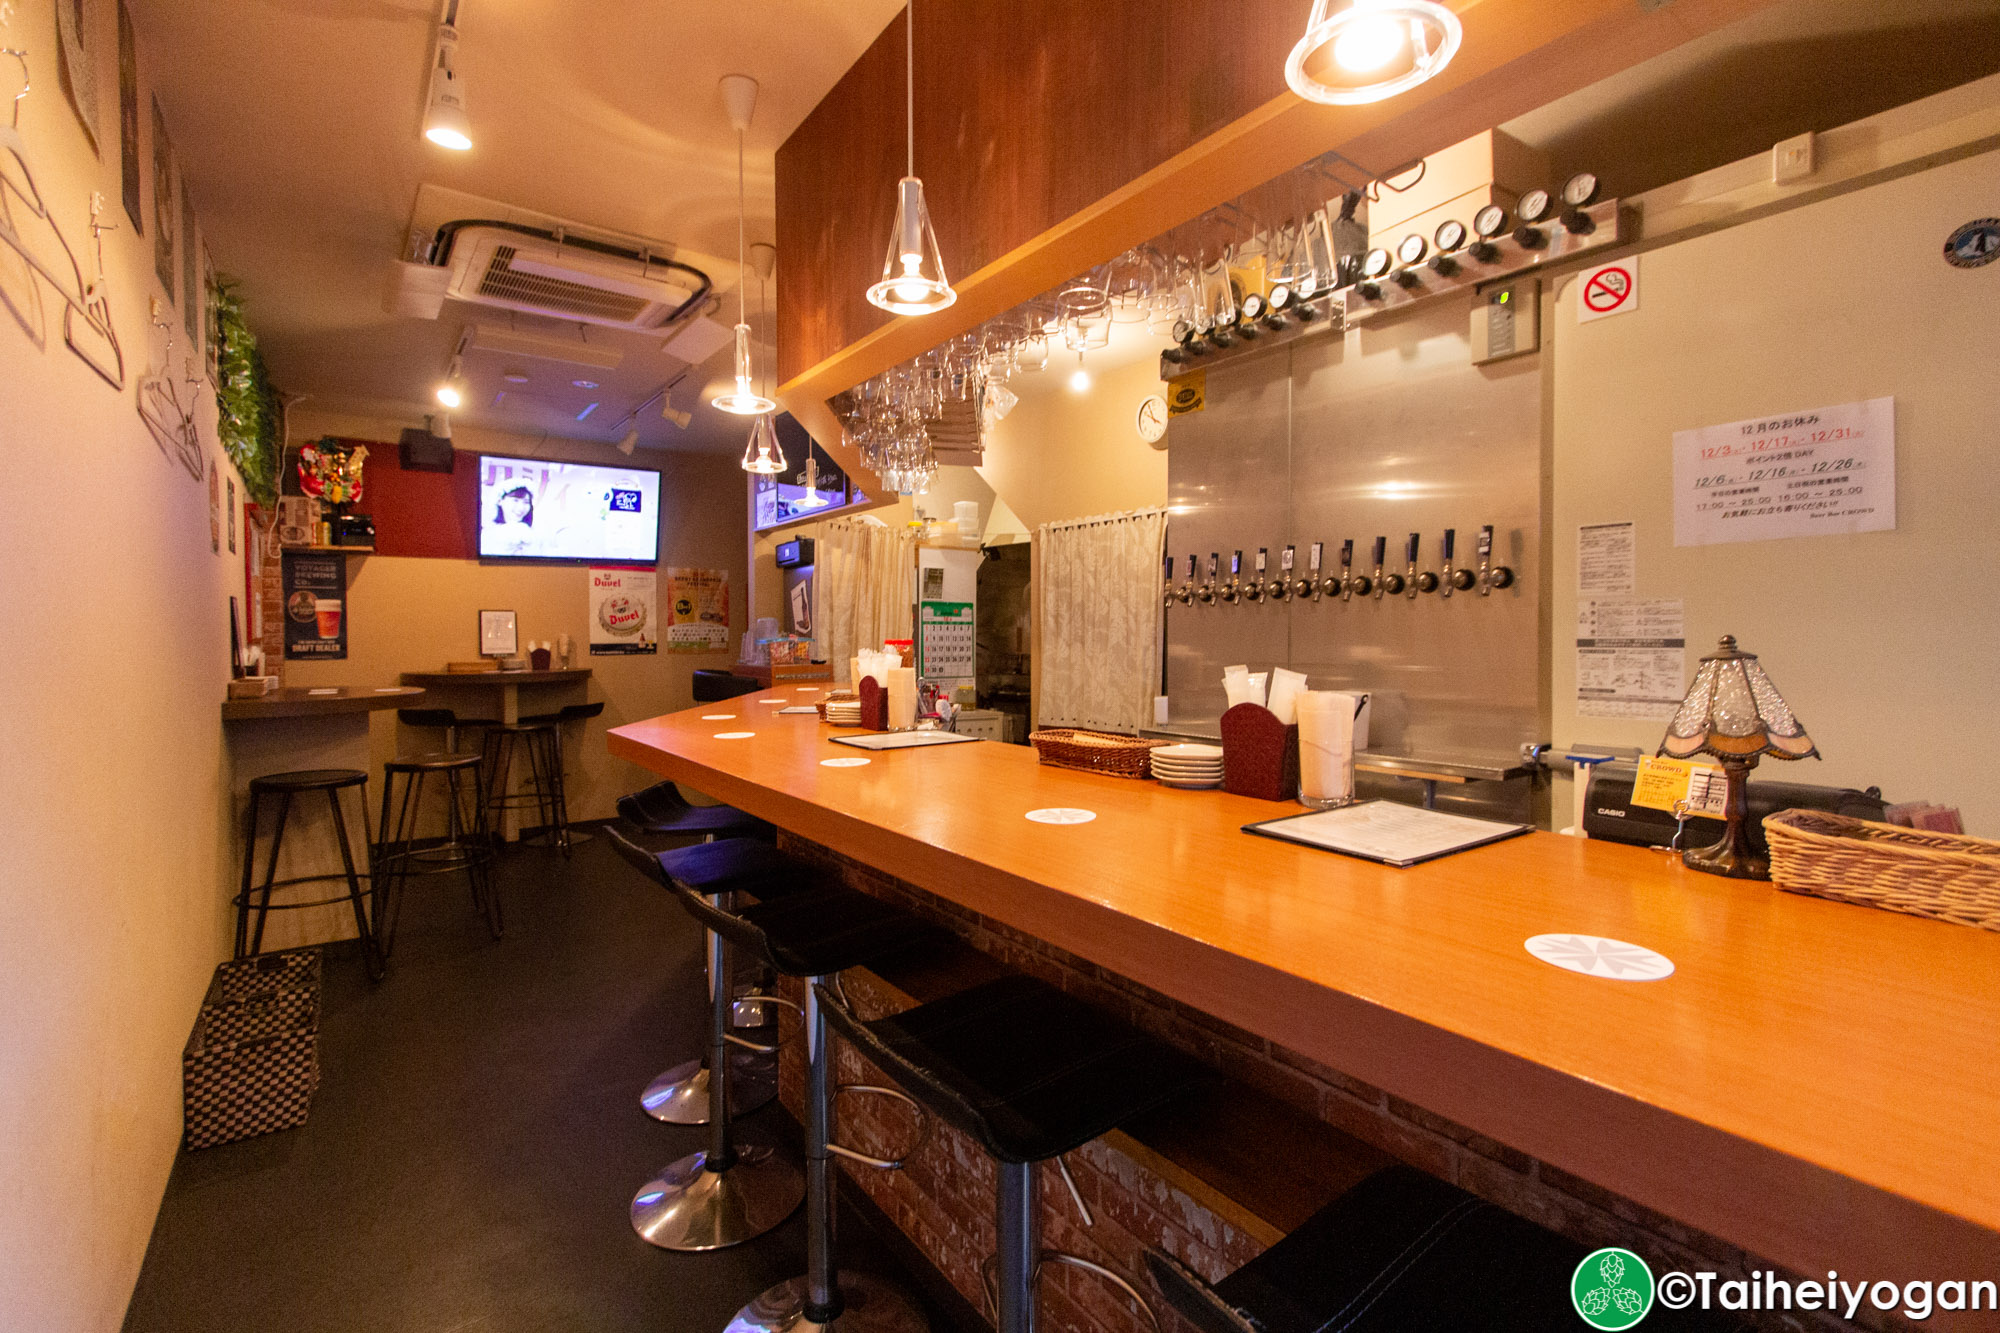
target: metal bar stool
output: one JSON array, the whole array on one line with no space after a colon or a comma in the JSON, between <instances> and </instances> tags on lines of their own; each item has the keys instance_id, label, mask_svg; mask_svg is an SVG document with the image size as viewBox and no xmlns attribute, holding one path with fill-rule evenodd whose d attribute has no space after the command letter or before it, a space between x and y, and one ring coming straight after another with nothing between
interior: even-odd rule
<instances>
[{"instance_id":1,"label":"metal bar stool","mask_svg":"<svg viewBox=\"0 0 2000 1333\"><path fill-rule=\"evenodd\" d=\"M833 1099L837 1093L871 1093L896 1097L922 1112L916 1101L898 1090L865 1085L833 1086L826 1026L815 992L849 967L868 964L935 939L935 929L889 904L818 878L817 886L728 911L684 883L669 864L675 853L654 857L613 830L611 835L624 856L653 875L679 895L685 908L715 936L747 950L780 974L807 979L806 1034L808 1044L806 1126L807 1273L768 1289L743 1309L728 1326L729 1333L800 1333L804 1330L837 1327L850 1333L924 1333L928 1323L895 1287L871 1276L838 1270L834 1249L833 1153L885 1169L900 1168L903 1159L876 1158L830 1142ZM688 1229L677 1215L671 1227L648 1230L677 1185L683 1199L698 1197L698 1187L685 1184L702 1166L700 1153L671 1166L634 1201L633 1223L648 1240L672 1248L714 1248L711 1244L686 1243ZM669 1191L662 1201L648 1197L663 1186ZM803 875L818 873L799 862Z\"/></svg>"},{"instance_id":2,"label":"metal bar stool","mask_svg":"<svg viewBox=\"0 0 2000 1333\"><path fill-rule=\"evenodd\" d=\"M1147 1266L1168 1303L1201 1333L1309 1333L1336 1328L1351 1333L1396 1333L1411 1329L1477 1328L1486 1333L1533 1333L1580 1326L1571 1298L1587 1248L1407 1166L1397 1164L1367 1177L1249 1263L1213 1285L1164 1252L1148 1251ZM1653 1309L1647 1326L1693 1333L1721 1333L1744 1325L1715 1311ZM1627 1275L1621 1259L1610 1271L1590 1273L1603 1291L1601 1310L1618 1298L1637 1308L1640 1292L1619 1296Z\"/></svg>"},{"instance_id":3,"label":"metal bar stool","mask_svg":"<svg viewBox=\"0 0 2000 1333\"><path fill-rule=\"evenodd\" d=\"M696 806L687 801L673 782L667 781L617 799L619 817L644 833L665 836L697 836L709 844L721 837L771 840L775 832L770 824L726 805ZM708 1123L708 1075L705 1056L669 1068L649 1081L640 1098L645 1113L662 1122L695 1125ZM776 1055L738 1047L732 1049L729 1095L732 1114L744 1115L768 1103L777 1093ZM739 999L738 1007L752 1012L761 1009L761 995Z\"/></svg>"},{"instance_id":4,"label":"metal bar stool","mask_svg":"<svg viewBox=\"0 0 2000 1333\"><path fill-rule=\"evenodd\" d=\"M564 726L586 722L601 715L605 706L603 701L589 703L566 705L555 712L521 717L522 724L552 726L555 732L554 759L552 766L553 794L565 843L572 845L589 840L589 835L571 829L567 810L566 795Z\"/></svg>"},{"instance_id":5,"label":"metal bar stool","mask_svg":"<svg viewBox=\"0 0 2000 1333\"><path fill-rule=\"evenodd\" d=\"M1040 1249L1038 1163L1053 1159L1086 1227L1095 1222L1061 1157L1131 1118L1179 1096L1207 1073L1191 1058L1037 979L1010 975L885 1018L862 1021L828 987L816 987L818 1001L831 1025L929 1109L973 1138L996 1160L998 1253L988 1260L988 1294L996 1314L996 1333L1033 1333L1036 1320L1036 1286L1043 1264L1075 1266L1107 1280L1132 1300L1150 1326L1158 1327L1153 1311L1128 1279L1081 1256Z\"/></svg>"},{"instance_id":6,"label":"metal bar stool","mask_svg":"<svg viewBox=\"0 0 2000 1333\"><path fill-rule=\"evenodd\" d=\"M385 963L391 953L402 901L410 876L465 872L475 909L484 916L494 939L502 938L503 922L499 892L491 873L493 851L480 798L480 755L443 753L400 757L385 764L379 827L383 836L372 857L379 950ZM417 846L426 778L442 778L447 808L442 840ZM397 777L404 779L401 801L396 800Z\"/></svg>"},{"instance_id":7,"label":"metal bar stool","mask_svg":"<svg viewBox=\"0 0 2000 1333\"><path fill-rule=\"evenodd\" d=\"M384 964L373 930L369 903L365 902L360 880L366 876L357 870L339 793L347 788L361 788L359 800L364 829L364 842L371 842L365 789L368 774L357 770L329 769L295 771L251 778L244 830L245 843L240 892L230 900L236 909L234 957L241 958L261 952L268 912L328 906L343 901L338 897L302 902L272 903L273 892L298 884L344 880L370 979L381 980ZM279 855L294 797L315 792L326 793L344 872L276 878ZM263 882L252 890L261 810L266 796L276 799L276 820L269 844ZM249 920L255 911L254 932Z\"/></svg>"},{"instance_id":8,"label":"metal bar stool","mask_svg":"<svg viewBox=\"0 0 2000 1333\"><path fill-rule=\"evenodd\" d=\"M397 718L401 725L419 729L441 730L445 735L445 752L458 753L458 734L461 728L495 726L494 719L460 719L454 710L443 708L398 709Z\"/></svg>"},{"instance_id":9,"label":"metal bar stool","mask_svg":"<svg viewBox=\"0 0 2000 1333\"><path fill-rule=\"evenodd\" d=\"M558 730L552 723L487 723L481 751L487 788L484 800L493 837L503 837L508 810L532 808L541 822L539 827L567 859L571 851L566 821L560 804ZM518 753L525 753L528 767L528 785L524 791L510 791L513 763Z\"/></svg>"}]
</instances>

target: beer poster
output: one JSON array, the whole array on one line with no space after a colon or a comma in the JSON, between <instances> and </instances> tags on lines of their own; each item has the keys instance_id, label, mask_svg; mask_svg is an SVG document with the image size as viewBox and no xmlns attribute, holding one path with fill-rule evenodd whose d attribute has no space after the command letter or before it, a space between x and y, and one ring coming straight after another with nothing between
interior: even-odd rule
<instances>
[{"instance_id":1,"label":"beer poster","mask_svg":"<svg viewBox=\"0 0 2000 1333\"><path fill-rule=\"evenodd\" d=\"M346 591L345 587L346 561L345 555L287 551L282 555L282 582L284 617L284 655L287 660L345 660L347 655Z\"/></svg>"},{"instance_id":2,"label":"beer poster","mask_svg":"<svg viewBox=\"0 0 2000 1333\"><path fill-rule=\"evenodd\" d=\"M650 655L658 652L657 571L622 568L590 568L589 573L589 654L594 655Z\"/></svg>"},{"instance_id":3,"label":"beer poster","mask_svg":"<svg viewBox=\"0 0 2000 1333\"><path fill-rule=\"evenodd\" d=\"M729 622L727 570L674 567L668 570L668 642L670 651L678 653L712 653L727 651Z\"/></svg>"}]
</instances>

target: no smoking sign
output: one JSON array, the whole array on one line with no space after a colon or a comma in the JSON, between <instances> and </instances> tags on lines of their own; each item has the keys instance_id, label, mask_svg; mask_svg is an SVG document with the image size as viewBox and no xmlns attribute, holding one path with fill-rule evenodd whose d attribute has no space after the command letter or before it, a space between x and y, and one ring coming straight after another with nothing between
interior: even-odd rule
<instances>
[{"instance_id":1,"label":"no smoking sign","mask_svg":"<svg viewBox=\"0 0 2000 1333\"><path fill-rule=\"evenodd\" d=\"M1637 257L1629 257L1586 271L1578 281L1577 320L1581 323L1637 310L1639 303L1639 274Z\"/></svg>"}]
</instances>

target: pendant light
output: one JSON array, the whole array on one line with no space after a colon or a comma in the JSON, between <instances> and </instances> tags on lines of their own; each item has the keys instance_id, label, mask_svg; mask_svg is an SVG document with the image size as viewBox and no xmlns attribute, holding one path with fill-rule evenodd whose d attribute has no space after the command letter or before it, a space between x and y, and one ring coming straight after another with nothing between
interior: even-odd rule
<instances>
[{"instance_id":1,"label":"pendant light","mask_svg":"<svg viewBox=\"0 0 2000 1333\"><path fill-rule=\"evenodd\" d=\"M745 293L748 271L745 240L746 196L745 192L744 137L753 115L757 89L756 81L744 75L727 75L720 81L723 97L738 138L739 197L739 322L735 327L734 390L713 400L714 406L731 414L753 416L772 412L777 406L773 400L757 393L754 389L749 327L745 315Z\"/></svg>"},{"instance_id":2,"label":"pendant light","mask_svg":"<svg viewBox=\"0 0 2000 1333\"><path fill-rule=\"evenodd\" d=\"M1421 84L1442 71L1454 57L1462 41L1463 28L1456 14L1435 0L1352 0L1330 14L1331 0L1314 0L1305 32L1290 54L1285 75L1291 90L1309 101L1338 105L1362 104L1386 99Z\"/></svg>"},{"instance_id":3,"label":"pendant light","mask_svg":"<svg viewBox=\"0 0 2000 1333\"><path fill-rule=\"evenodd\" d=\"M922 183L914 171L914 0L906 6L906 176L899 181L895 219L881 280L866 291L869 303L895 314L920 315L942 310L955 303L956 293L948 283L925 201Z\"/></svg>"},{"instance_id":4,"label":"pendant light","mask_svg":"<svg viewBox=\"0 0 2000 1333\"><path fill-rule=\"evenodd\" d=\"M767 398L771 409L758 415L751 431L741 463L743 470L758 475L774 476L786 470L787 464L775 427L776 404ZM765 306L762 282L760 277L760 319L763 315Z\"/></svg>"}]
</instances>

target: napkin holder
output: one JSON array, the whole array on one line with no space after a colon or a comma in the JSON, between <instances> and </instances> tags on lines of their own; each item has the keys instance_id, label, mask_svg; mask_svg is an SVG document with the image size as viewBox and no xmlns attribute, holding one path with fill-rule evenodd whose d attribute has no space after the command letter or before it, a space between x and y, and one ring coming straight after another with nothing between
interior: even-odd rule
<instances>
[{"instance_id":1,"label":"napkin holder","mask_svg":"<svg viewBox=\"0 0 2000 1333\"><path fill-rule=\"evenodd\" d=\"M1223 786L1229 793L1272 801L1294 800L1300 788L1300 747L1298 726L1280 723L1274 713L1262 705L1244 702L1228 709L1219 720L1223 750Z\"/></svg>"},{"instance_id":2,"label":"napkin holder","mask_svg":"<svg viewBox=\"0 0 2000 1333\"><path fill-rule=\"evenodd\" d=\"M860 706L859 725L863 728L875 731L886 731L888 727L888 700L886 688L872 677L864 676L858 685L857 692Z\"/></svg>"}]
</instances>

